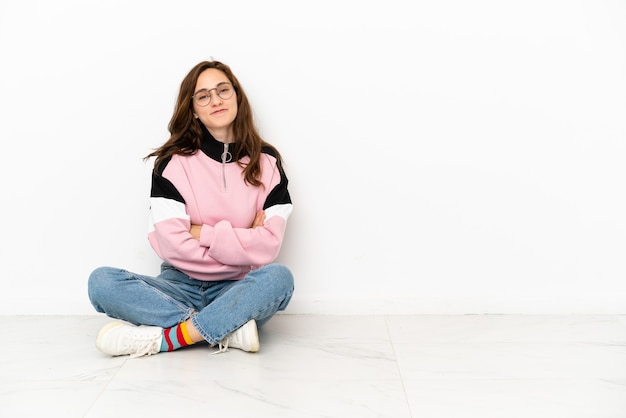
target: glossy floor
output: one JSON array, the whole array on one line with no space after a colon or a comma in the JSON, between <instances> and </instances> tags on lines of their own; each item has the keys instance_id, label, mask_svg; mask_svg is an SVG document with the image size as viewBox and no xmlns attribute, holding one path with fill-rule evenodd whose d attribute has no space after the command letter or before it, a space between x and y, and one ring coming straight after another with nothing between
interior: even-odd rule
<instances>
[{"instance_id":1,"label":"glossy floor","mask_svg":"<svg viewBox=\"0 0 626 418\"><path fill-rule=\"evenodd\" d=\"M523 315L415 316L313 316L277 315L261 331L261 352L252 354L233 349L220 355L210 355L214 350L204 345L137 359L107 357L95 349L94 342L98 329L109 321L105 316L54 317L0 317L2 341L0 349L0 417L172 417L176 416L231 417L333 417L350 418L383 417L578 418L626 418L626 316L527 316Z\"/></svg>"}]
</instances>

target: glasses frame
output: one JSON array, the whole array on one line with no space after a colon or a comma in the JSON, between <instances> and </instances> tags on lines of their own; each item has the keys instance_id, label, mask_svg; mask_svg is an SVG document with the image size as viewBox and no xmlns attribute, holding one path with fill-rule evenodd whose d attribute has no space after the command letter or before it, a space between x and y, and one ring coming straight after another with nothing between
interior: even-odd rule
<instances>
[{"instance_id":1,"label":"glasses frame","mask_svg":"<svg viewBox=\"0 0 626 418\"><path fill-rule=\"evenodd\" d=\"M222 100L229 100L233 95L236 92L234 83L228 82L220 82L215 88L209 89L201 89L197 91L191 96L191 100L197 105L201 107L206 107L211 103L213 96L210 92L215 91L217 96ZM224 98L220 95L219 90L221 87L227 85L229 85L232 89L231 95L227 98ZM196 96L200 93L204 93L208 94L209 99L207 103L203 105L198 103L196 100Z\"/></svg>"}]
</instances>

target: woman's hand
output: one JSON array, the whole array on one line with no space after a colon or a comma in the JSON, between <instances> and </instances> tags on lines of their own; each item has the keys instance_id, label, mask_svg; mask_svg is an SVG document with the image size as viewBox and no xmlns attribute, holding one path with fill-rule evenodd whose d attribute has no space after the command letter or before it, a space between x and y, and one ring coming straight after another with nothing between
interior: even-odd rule
<instances>
[{"instance_id":1,"label":"woman's hand","mask_svg":"<svg viewBox=\"0 0 626 418\"><path fill-rule=\"evenodd\" d=\"M263 225L265 221L266 217L266 216L263 210L262 210L257 213L253 222L251 226L251 228L255 228Z\"/></svg>"},{"instance_id":2,"label":"woman's hand","mask_svg":"<svg viewBox=\"0 0 626 418\"><path fill-rule=\"evenodd\" d=\"M199 240L200 238L200 236L202 225L194 225L192 224L190 228L190 233L193 237L194 239Z\"/></svg>"}]
</instances>

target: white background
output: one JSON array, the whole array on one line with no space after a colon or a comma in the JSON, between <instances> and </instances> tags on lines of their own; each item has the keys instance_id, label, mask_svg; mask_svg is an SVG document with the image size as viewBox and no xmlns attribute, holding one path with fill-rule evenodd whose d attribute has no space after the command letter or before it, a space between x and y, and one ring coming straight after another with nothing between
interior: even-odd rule
<instances>
[{"instance_id":1,"label":"white background","mask_svg":"<svg viewBox=\"0 0 626 418\"><path fill-rule=\"evenodd\" d=\"M626 2L593 0L447 1L175 1L3 0L0 4L0 102L2 150L0 314L93 314L86 292L87 275L97 266L112 265L147 274L157 274L159 262L146 240L150 165L141 159L168 138L167 127L181 80L195 63L212 57L230 64L249 96L261 131L284 155L294 207L280 259L296 276L296 292L287 313L626 313Z\"/></svg>"}]
</instances>

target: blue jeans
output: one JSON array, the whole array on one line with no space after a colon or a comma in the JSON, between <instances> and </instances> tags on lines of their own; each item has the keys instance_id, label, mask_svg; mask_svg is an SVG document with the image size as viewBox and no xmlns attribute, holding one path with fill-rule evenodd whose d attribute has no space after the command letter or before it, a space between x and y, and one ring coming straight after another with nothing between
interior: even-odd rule
<instances>
[{"instance_id":1,"label":"blue jeans","mask_svg":"<svg viewBox=\"0 0 626 418\"><path fill-rule=\"evenodd\" d=\"M96 311L104 313L110 317L124 320L137 325L149 325L167 328L185 321L190 317L194 326L209 344L214 345L218 343L226 336L250 320L255 319L259 327L266 323L277 311L286 309L294 290L293 276L287 267L279 264L270 264L250 272L241 281L202 281L193 279L165 262L161 267L161 273L155 277L140 275L119 268L101 267L93 271L89 278L88 287L89 298Z\"/></svg>"}]
</instances>

